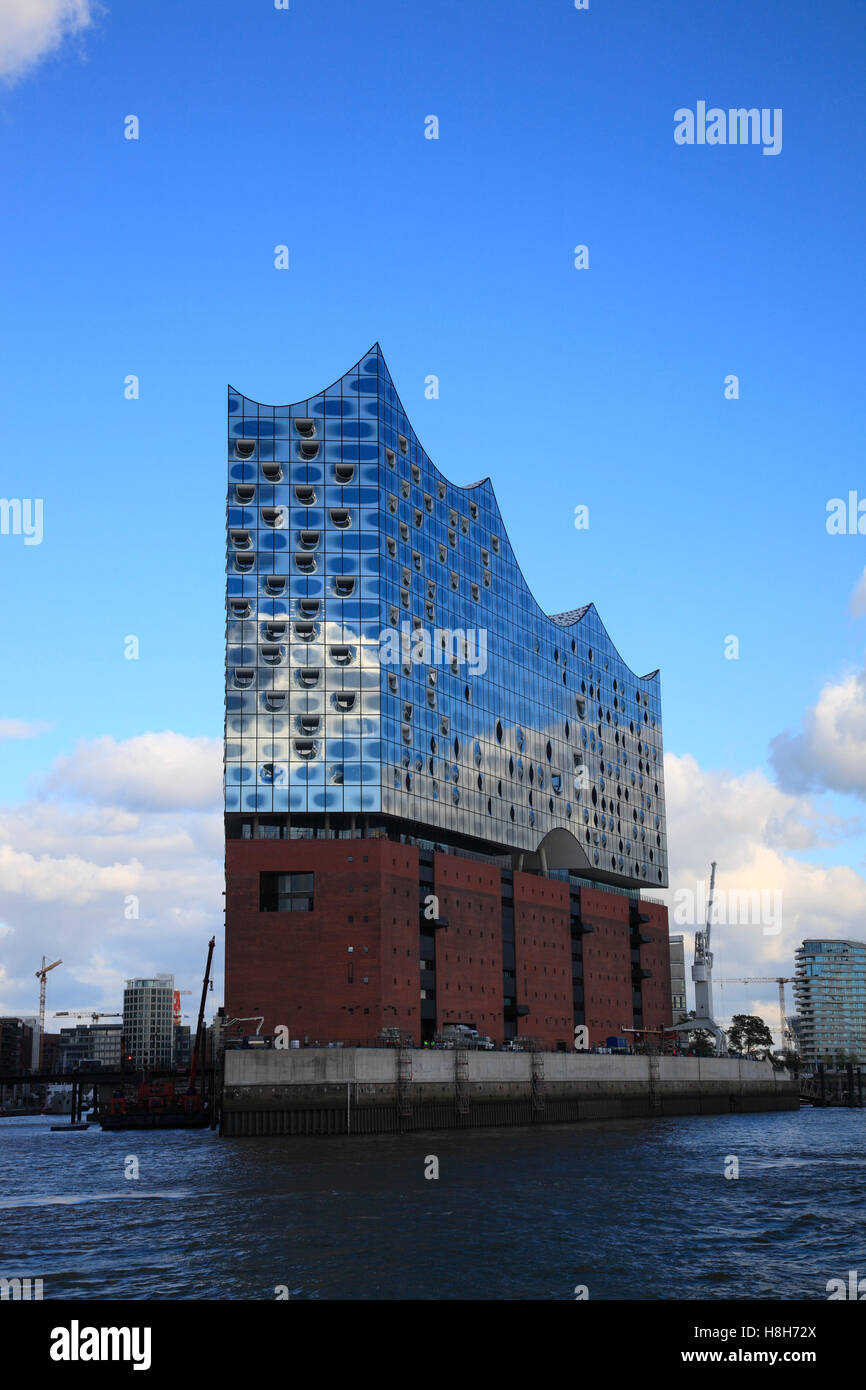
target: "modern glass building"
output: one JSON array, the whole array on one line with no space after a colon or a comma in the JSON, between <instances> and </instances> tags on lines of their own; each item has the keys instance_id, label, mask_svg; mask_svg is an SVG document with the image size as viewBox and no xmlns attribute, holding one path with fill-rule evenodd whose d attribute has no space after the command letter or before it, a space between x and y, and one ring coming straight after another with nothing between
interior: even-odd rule
<instances>
[{"instance_id":1,"label":"modern glass building","mask_svg":"<svg viewBox=\"0 0 866 1390\"><path fill-rule=\"evenodd\" d=\"M684 939L683 934L670 935L670 964L671 986L672 1020L674 1024L684 1021L688 1016L686 985L686 973Z\"/></svg>"},{"instance_id":2,"label":"modern glass building","mask_svg":"<svg viewBox=\"0 0 866 1390\"><path fill-rule=\"evenodd\" d=\"M151 978L138 978L125 981L123 1008L123 1042L127 1055L131 1056L136 1067L171 1068L174 1056L174 1021L173 1017L174 977L169 974L161 974Z\"/></svg>"},{"instance_id":3,"label":"modern glass building","mask_svg":"<svg viewBox=\"0 0 866 1390\"><path fill-rule=\"evenodd\" d=\"M121 1060L123 1028L121 1024L80 1024L67 1028L62 1028L60 1034L60 1070L68 1072L95 1067L114 1070L120 1066Z\"/></svg>"},{"instance_id":4,"label":"modern glass building","mask_svg":"<svg viewBox=\"0 0 866 1390\"><path fill-rule=\"evenodd\" d=\"M796 953L796 974L794 988L798 1019L797 1027L800 1055L805 1062L845 1062L866 1063L866 942L834 939L806 939Z\"/></svg>"},{"instance_id":5,"label":"modern glass building","mask_svg":"<svg viewBox=\"0 0 866 1390\"><path fill-rule=\"evenodd\" d=\"M512 856L515 867L571 871L593 881L639 889L668 884L659 674L636 675L619 656L592 603L551 616L541 612L518 566L489 479L459 487L441 474L414 435L377 344L354 368L318 395L287 406L263 405L230 388L228 405L227 630L225 759L226 837L290 839L321 834L396 837L410 828L447 845Z\"/></svg>"}]
</instances>

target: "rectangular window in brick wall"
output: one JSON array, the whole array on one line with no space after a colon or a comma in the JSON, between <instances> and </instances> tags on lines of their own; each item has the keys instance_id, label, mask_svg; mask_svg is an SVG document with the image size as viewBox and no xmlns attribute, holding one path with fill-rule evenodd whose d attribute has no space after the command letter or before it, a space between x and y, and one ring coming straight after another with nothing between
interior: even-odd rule
<instances>
[{"instance_id":1,"label":"rectangular window in brick wall","mask_svg":"<svg viewBox=\"0 0 866 1390\"><path fill-rule=\"evenodd\" d=\"M260 911L301 912L312 912L314 903L314 875L310 873L292 873L260 872Z\"/></svg>"}]
</instances>

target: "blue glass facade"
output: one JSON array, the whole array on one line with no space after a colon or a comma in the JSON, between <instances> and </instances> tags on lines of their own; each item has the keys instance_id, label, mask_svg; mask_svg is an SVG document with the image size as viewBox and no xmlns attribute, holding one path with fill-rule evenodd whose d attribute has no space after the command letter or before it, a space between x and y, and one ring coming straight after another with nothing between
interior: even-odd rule
<instances>
[{"instance_id":1,"label":"blue glass facade","mask_svg":"<svg viewBox=\"0 0 866 1390\"><path fill-rule=\"evenodd\" d=\"M284 818L292 828L361 816L489 848L531 854L549 847L551 861L615 882L667 884L659 676L635 676L616 652L593 605L548 617L538 607L514 557L489 479L464 488L448 481L429 459L411 428L378 346L319 396L288 406L264 406L230 389L228 416L226 814Z\"/></svg>"}]
</instances>

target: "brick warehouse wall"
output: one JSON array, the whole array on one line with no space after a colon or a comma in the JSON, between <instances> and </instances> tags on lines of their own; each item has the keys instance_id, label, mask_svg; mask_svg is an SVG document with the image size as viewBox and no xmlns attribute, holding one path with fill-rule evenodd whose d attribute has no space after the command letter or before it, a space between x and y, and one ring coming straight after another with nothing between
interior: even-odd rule
<instances>
[{"instance_id":1,"label":"brick warehouse wall","mask_svg":"<svg viewBox=\"0 0 866 1390\"><path fill-rule=\"evenodd\" d=\"M630 946L629 901L624 896L603 891L581 888L581 917L584 924L594 929L583 936L583 952L585 1012L591 1046L604 1044L606 1037L620 1034L623 1026L632 1026L633 1015Z\"/></svg>"},{"instance_id":2,"label":"brick warehouse wall","mask_svg":"<svg viewBox=\"0 0 866 1390\"><path fill-rule=\"evenodd\" d=\"M574 1034L571 967L571 941L568 885L558 880L547 879L521 872L514 872L514 896L517 997L520 1002L529 1006L531 1012L521 1021L520 1031L554 1049L559 1041L572 1049Z\"/></svg>"},{"instance_id":3,"label":"brick warehouse wall","mask_svg":"<svg viewBox=\"0 0 866 1390\"><path fill-rule=\"evenodd\" d=\"M226 1018L263 1015L265 1035L286 1024L292 1037L316 1041L373 1042L383 1026L403 1027L420 1043L420 902L428 888L419 885L418 849L384 840L229 840L226 844ZM445 926L435 932L436 1029L447 1023L468 1022L500 1042L503 1036L502 876L497 866L438 852L433 858L433 888ZM519 1018L517 1034L539 1038L548 1047L572 1044L573 1030L569 889L564 882L517 871L513 876L516 998L529 1012ZM633 1021L628 900L624 896L582 888L581 917L594 928L583 936L585 1016L593 1046ZM653 973L643 984L644 1024L648 1029L670 1022L670 982L666 908L643 903L640 910L651 919L639 929L652 940L641 946L640 965ZM259 911L259 874L263 872L312 872L316 878L313 913Z\"/></svg>"},{"instance_id":4,"label":"brick warehouse wall","mask_svg":"<svg viewBox=\"0 0 866 1390\"><path fill-rule=\"evenodd\" d=\"M291 1036L316 1040L373 1041L382 1026L397 1026L419 1032L419 974L417 850L380 840L281 841L229 840L226 844L226 1018L264 1015L263 1033L273 1033L278 1025L287 1025ZM311 872L316 876L313 913L259 912L259 875L261 871Z\"/></svg>"},{"instance_id":5,"label":"brick warehouse wall","mask_svg":"<svg viewBox=\"0 0 866 1390\"><path fill-rule=\"evenodd\" d=\"M437 1029L448 1023L473 1023L478 1032L502 1041L502 955L500 871L496 866L437 852L434 856L434 891L439 900L439 915L448 921L448 927L436 933L436 1011Z\"/></svg>"},{"instance_id":6,"label":"brick warehouse wall","mask_svg":"<svg viewBox=\"0 0 866 1390\"><path fill-rule=\"evenodd\" d=\"M640 924L640 932L651 937L650 943L642 943L640 949L641 966L651 970L651 977L643 982L644 1025L648 1030L672 1025L672 1006L668 913L666 905L644 901L641 905L641 912L649 917L649 922Z\"/></svg>"}]
</instances>

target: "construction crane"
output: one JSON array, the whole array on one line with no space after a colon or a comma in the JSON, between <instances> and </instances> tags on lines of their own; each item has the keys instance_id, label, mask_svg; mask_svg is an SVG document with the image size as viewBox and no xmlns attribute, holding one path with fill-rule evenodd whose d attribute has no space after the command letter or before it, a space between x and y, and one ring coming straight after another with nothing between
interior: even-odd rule
<instances>
[{"instance_id":1,"label":"construction crane","mask_svg":"<svg viewBox=\"0 0 866 1390\"><path fill-rule=\"evenodd\" d=\"M80 1010L76 1011L55 1011L55 1018L62 1017L76 1017L80 1018L89 1017L95 1022L100 1018L123 1017L123 1013L85 1010Z\"/></svg>"},{"instance_id":2,"label":"construction crane","mask_svg":"<svg viewBox=\"0 0 866 1390\"><path fill-rule=\"evenodd\" d=\"M736 983L776 983L779 989L780 1041L780 1045L783 1050L794 1051L794 1044L793 1033L789 1024L785 1004L784 988L786 984L795 982L794 977L738 977L721 980L720 985Z\"/></svg>"},{"instance_id":3,"label":"construction crane","mask_svg":"<svg viewBox=\"0 0 866 1390\"><path fill-rule=\"evenodd\" d=\"M694 945L694 960L691 971L695 995L695 1017L676 1025L669 1031L708 1031L714 1036L717 1056L727 1055L725 1036L713 1016L712 978L713 956L710 946L711 940L711 918L713 906L715 878L717 864L714 860L711 865L711 872L705 929L696 931Z\"/></svg>"},{"instance_id":4,"label":"construction crane","mask_svg":"<svg viewBox=\"0 0 866 1390\"><path fill-rule=\"evenodd\" d=\"M46 965L46 959L43 955L40 969L35 972L36 977L40 980L39 1029L39 1046L38 1069L41 1070L43 1051L46 993L46 974L61 964L63 960L57 960L50 965Z\"/></svg>"},{"instance_id":5,"label":"construction crane","mask_svg":"<svg viewBox=\"0 0 866 1390\"><path fill-rule=\"evenodd\" d=\"M173 1004L173 1023L178 1024L181 1018L180 1003L180 996L192 994L192 990L175 990Z\"/></svg>"}]
</instances>

